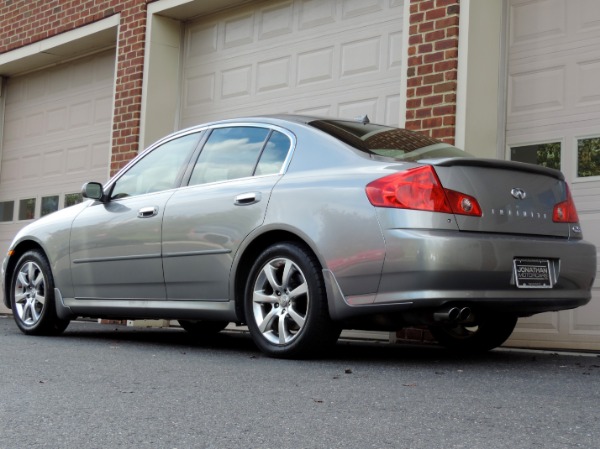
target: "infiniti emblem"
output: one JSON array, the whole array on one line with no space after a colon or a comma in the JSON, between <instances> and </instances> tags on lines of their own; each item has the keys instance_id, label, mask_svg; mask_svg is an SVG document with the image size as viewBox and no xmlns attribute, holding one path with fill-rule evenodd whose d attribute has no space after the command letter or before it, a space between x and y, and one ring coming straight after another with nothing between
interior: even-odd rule
<instances>
[{"instance_id":1,"label":"infiniti emblem","mask_svg":"<svg viewBox=\"0 0 600 449\"><path fill-rule=\"evenodd\" d=\"M523 200L525 199L527 195L525 191L523 189L519 188L514 188L511 190L511 194L514 198L518 199Z\"/></svg>"}]
</instances>

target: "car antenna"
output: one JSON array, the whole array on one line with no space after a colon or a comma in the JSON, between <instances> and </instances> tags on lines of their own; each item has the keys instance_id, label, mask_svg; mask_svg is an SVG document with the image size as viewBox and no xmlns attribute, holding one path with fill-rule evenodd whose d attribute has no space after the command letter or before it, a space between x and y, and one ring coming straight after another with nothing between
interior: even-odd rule
<instances>
[{"instance_id":1,"label":"car antenna","mask_svg":"<svg viewBox=\"0 0 600 449\"><path fill-rule=\"evenodd\" d=\"M360 116L355 119L360 122L364 125L365 125L370 123L370 119L369 119L367 114L363 115L365 116Z\"/></svg>"}]
</instances>

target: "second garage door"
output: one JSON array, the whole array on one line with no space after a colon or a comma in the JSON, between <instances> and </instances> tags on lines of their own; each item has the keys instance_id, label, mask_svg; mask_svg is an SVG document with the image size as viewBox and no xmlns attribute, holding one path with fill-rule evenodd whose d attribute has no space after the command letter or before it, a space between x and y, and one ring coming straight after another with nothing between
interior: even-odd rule
<instances>
[{"instance_id":1,"label":"second garage door","mask_svg":"<svg viewBox=\"0 0 600 449\"><path fill-rule=\"evenodd\" d=\"M399 123L403 2L376 0L296 0L272 2L254 2L246 6L190 22L185 28L182 94L180 124L181 128L218 118L271 113L305 113L352 118L366 114L374 121L395 125Z\"/></svg>"},{"instance_id":2,"label":"second garage door","mask_svg":"<svg viewBox=\"0 0 600 449\"><path fill-rule=\"evenodd\" d=\"M600 248L600 83L600 2L588 0L510 0L510 20L508 69L509 73L506 140L510 159L544 165L562 170L570 184L585 238ZM520 321L509 343L522 346L599 350L600 346L600 271L592 290L593 296L590 304L574 310L537 315Z\"/></svg>"},{"instance_id":3,"label":"second garage door","mask_svg":"<svg viewBox=\"0 0 600 449\"><path fill-rule=\"evenodd\" d=\"M35 72L11 78L7 82L0 171L0 252L5 255L9 243L20 228L34 219L79 201L81 185L88 180L106 181L109 170L112 104L114 80L114 50Z\"/></svg>"}]
</instances>

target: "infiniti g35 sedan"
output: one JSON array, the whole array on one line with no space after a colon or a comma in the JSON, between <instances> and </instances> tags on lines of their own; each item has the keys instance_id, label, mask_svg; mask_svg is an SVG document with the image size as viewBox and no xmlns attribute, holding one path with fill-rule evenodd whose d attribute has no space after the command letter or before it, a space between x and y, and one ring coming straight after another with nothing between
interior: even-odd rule
<instances>
[{"instance_id":1,"label":"infiniti g35 sedan","mask_svg":"<svg viewBox=\"0 0 600 449\"><path fill-rule=\"evenodd\" d=\"M344 328L394 330L409 326L427 327L442 346L462 352L487 351L502 344L511 334L518 318L542 312L575 308L589 302L596 269L596 248L582 239L576 208L563 175L559 171L528 164L475 158L452 146L407 130L372 124L366 119L351 121L302 116L269 116L220 121L180 131L157 142L132 161L104 185L93 181L83 185L84 202L30 223L17 234L3 263L4 300L20 329L27 334L59 334L75 317L178 320L183 328L198 337L221 331L229 323L246 324L257 347L274 357L306 357L332 345Z\"/></svg>"}]
</instances>

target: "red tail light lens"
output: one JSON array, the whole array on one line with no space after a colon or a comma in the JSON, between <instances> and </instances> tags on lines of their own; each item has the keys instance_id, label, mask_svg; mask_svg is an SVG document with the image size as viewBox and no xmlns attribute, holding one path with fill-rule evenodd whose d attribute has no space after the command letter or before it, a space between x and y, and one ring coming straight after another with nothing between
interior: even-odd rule
<instances>
[{"instance_id":1,"label":"red tail light lens","mask_svg":"<svg viewBox=\"0 0 600 449\"><path fill-rule=\"evenodd\" d=\"M476 199L468 195L455 191L444 189L432 166L423 166L410 169L378 179L368 184L366 188L367 197L373 206L419 210L477 216L481 216L481 209Z\"/></svg>"},{"instance_id":2,"label":"red tail light lens","mask_svg":"<svg viewBox=\"0 0 600 449\"><path fill-rule=\"evenodd\" d=\"M557 204L554 206L553 215L553 221L559 223L575 223L579 222L578 214L568 185L566 185L567 196L567 200Z\"/></svg>"},{"instance_id":3,"label":"red tail light lens","mask_svg":"<svg viewBox=\"0 0 600 449\"><path fill-rule=\"evenodd\" d=\"M480 206L475 198L471 196L462 193L447 189L445 189L446 196L447 196L451 206L453 213L463 215L469 215L481 217L482 213Z\"/></svg>"}]
</instances>

